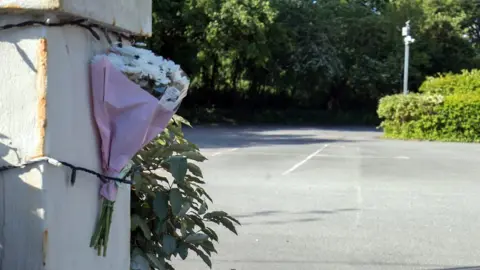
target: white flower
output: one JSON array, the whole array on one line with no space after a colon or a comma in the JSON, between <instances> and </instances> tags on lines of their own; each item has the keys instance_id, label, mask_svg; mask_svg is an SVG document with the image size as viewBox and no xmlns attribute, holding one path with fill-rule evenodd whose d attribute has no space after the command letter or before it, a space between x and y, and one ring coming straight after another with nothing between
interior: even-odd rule
<instances>
[{"instance_id":1,"label":"white flower","mask_svg":"<svg viewBox=\"0 0 480 270\"><path fill-rule=\"evenodd\" d=\"M139 57L141 58L131 60L131 65L138 67L142 76L147 77L153 80L156 80L160 75L160 71L159 67L152 64L147 61L143 58Z\"/></svg>"},{"instance_id":2,"label":"white flower","mask_svg":"<svg viewBox=\"0 0 480 270\"><path fill-rule=\"evenodd\" d=\"M148 87L151 91L155 91L159 89L166 89L172 87L177 88L181 95L180 101L186 94L190 83L189 78L184 73L180 66L175 63L160 56L155 55L152 51L131 46L112 46L110 53L97 55L92 59L92 63L100 60L106 56L113 66L128 76L128 78L138 84L143 88ZM150 85L148 81L154 81L155 85Z\"/></svg>"},{"instance_id":3,"label":"white flower","mask_svg":"<svg viewBox=\"0 0 480 270\"><path fill-rule=\"evenodd\" d=\"M126 60L126 59L119 55L112 53L111 53L107 55L107 56L109 60L112 64L113 65L117 68L123 71L125 66L126 66L129 64Z\"/></svg>"},{"instance_id":4,"label":"white flower","mask_svg":"<svg viewBox=\"0 0 480 270\"><path fill-rule=\"evenodd\" d=\"M121 68L121 70L122 72L130 74L142 74L142 69L140 67L136 66L128 66L126 65Z\"/></svg>"}]
</instances>

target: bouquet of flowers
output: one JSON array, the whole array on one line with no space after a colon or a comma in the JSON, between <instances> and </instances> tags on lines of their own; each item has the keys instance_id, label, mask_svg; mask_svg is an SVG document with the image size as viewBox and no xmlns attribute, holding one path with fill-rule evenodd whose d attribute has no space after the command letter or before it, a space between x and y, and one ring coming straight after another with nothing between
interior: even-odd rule
<instances>
[{"instance_id":1,"label":"bouquet of flowers","mask_svg":"<svg viewBox=\"0 0 480 270\"><path fill-rule=\"evenodd\" d=\"M101 147L102 167L106 175L114 177L123 177L131 159L137 152L163 131L187 94L190 82L187 76L178 65L171 61L155 54L149 50L133 46L125 46L120 44L112 46L106 54L95 55L90 66L94 116L101 140ZM100 194L103 199L102 208L96 228L91 240L90 246L96 249L100 255L106 256L108 240L114 205L118 188L117 184L111 181L104 181L101 186Z\"/></svg>"}]
</instances>

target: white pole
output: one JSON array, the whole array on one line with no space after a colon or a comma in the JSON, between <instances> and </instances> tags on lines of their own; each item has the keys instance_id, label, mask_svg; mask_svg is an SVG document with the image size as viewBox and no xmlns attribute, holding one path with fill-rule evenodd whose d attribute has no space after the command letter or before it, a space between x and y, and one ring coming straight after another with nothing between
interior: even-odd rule
<instances>
[{"instance_id":1,"label":"white pole","mask_svg":"<svg viewBox=\"0 0 480 270\"><path fill-rule=\"evenodd\" d=\"M405 47L404 66L404 80L403 91L404 95L407 95L408 93L408 83L409 65L409 43L407 42L405 42Z\"/></svg>"},{"instance_id":2,"label":"white pole","mask_svg":"<svg viewBox=\"0 0 480 270\"><path fill-rule=\"evenodd\" d=\"M408 93L408 85L409 65L409 45L415 41L410 35L410 21L407 21L405 27L402 28L402 35L404 38L405 49L404 62L404 77L403 88L403 92L406 96Z\"/></svg>"}]
</instances>

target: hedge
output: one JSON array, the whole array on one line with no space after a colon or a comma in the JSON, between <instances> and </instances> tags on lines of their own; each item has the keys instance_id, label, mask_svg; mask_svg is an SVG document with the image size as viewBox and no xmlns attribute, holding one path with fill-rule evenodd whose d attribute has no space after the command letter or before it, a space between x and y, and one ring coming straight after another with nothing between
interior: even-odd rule
<instances>
[{"instance_id":1,"label":"hedge","mask_svg":"<svg viewBox=\"0 0 480 270\"><path fill-rule=\"evenodd\" d=\"M424 94L395 95L385 97L380 100L377 112L379 116L383 121L380 126L382 127L386 138L431 140L447 141L480 142L480 94L474 92L466 94L453 94L448 96Z\"/></svg>"},{"instance_id":2,"label":"hedge","mask_svg":"<svg viewBox=\"0 0 480 270\"><path fill-rule=\"evenodd\" d=\"M459 74L455 74L449 73L441 75L437 77L428 77L422 84L419 89L420 93L431 94L440 94L444 95L480 92L480 70L464 70Z\"/></svg>"}]
</instances>

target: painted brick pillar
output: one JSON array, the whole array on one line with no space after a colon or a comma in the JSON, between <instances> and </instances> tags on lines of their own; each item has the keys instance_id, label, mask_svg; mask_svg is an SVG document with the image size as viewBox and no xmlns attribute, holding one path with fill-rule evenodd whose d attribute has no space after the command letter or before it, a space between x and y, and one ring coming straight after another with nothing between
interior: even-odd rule
<instances>
[{"instance_id":1,"label":"painted brick pillar","mask_svg":"<svg viewBox=\"0 0 480 270\"><path fill-rule=\"evenodd\" d=\"M34 157L47 156L100 172L99 143L91 108L88 64L93 55L104 51L109 45L100 31L101 41L96 40L87 29L76 26L48 27L39 26L30 26L0 31L0 166L7 164L20 164ZM93 176L78 171L75 187L69 184L69 169L55 167L45 163L0 173L0 269L11 270L37 270L41 269L56 270L125 270L129 269L130 195L128 186L119 190L112 223L108 253L107 257L99 257L89 244L99 213L99 180ZM0 26L33 20L54 22L82 18L86 18L107 28L136 34L147 35L151 33L151 0L0 0Z\"/></svg>"}]
</instances>

